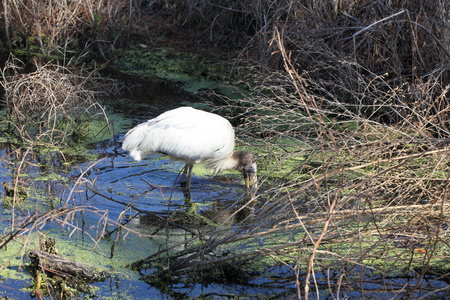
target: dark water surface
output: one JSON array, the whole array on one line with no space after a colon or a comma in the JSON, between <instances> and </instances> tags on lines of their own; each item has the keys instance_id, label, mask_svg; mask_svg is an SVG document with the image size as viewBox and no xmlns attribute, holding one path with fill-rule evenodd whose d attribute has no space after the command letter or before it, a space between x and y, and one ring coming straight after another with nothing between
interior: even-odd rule
<instances>
[{"instance_id":1,"label":"dark water surface","mask_svg":"<svg viewBox=\"0 0 450 300\"><path fill-rule=\"evenodd\" d=\"M94 288L85 295L97 296L102 299L108 296L125 299L148 299L171 298L138 278L142 275L125 267L130 263L148 256L167 246L181 242L190 237L184 230L173 230L168 233L166 227L154 224L155 216L165 216L177 210L185 211L195 203L197 210L210 215L216 211L232 207L242 196L244 191L240 174L232 173L214 177L201 166L195 167L190 196L176 181L183 165L155 155L137 163L121 149L121 141L127 129L156 115L165 110L189 101L189 97L163 86L137 84L136 90L141 94L138 101L127 99L114 103L114 119L123 118L125 126L111 138L84 146L85 149L71 151L63 155L57 152L34 153L30 155L22 150L19 155L14 154L16 145L0 144L0 181L13 184L12 175L18 172L21 156L26 155L26 164L19 169L23 177L22 183L28 187L29 194L25 202L12 208L4 205L0 225L3 232L7 233L31 216L62 207L70 209L68 213L42 219L33 229L30 225L4 249L4 254L0 261L0 295L16 299L31 299L30 288L33 284L31 275L26 267L30 262L26 255L30 249L39 249L39 241L45 237L55 237L58 253L75 261L88 263L113 275L104 281L92 284ZM205 294L222 293L228 295L244 293L256 294L265 293L266 289L260 290L259 286L203 285L185 286L181 284L173 287L177 292L195 297ZM127 229L117 230L119 224L124 224ZM142 102L146 93L153 94ZM68 164L66 160L77 161Z\"/></svg>"},{"instance_id":2,"label":"dark water surface","mask_svg":"<svg viewBox=\"0 0 450 300\"><path fill-rule=\"evenodd\" d=\"M104 281L91 284L93 288L79 297L96 297L104 299L169 299L191 297L257 299L262 297L297 298L294 266L281 264L270 268L245 284L230 283L186 284L180 282L170 284L170 292L160 290L141 280L141 275L149 274L153 270L146 270L141 274L126 267L131 263L149 256L167 247L180 244L192 237L190 233L180 228L167 226L157 217L165 217L176 211L186 211L194 207L202 215L219 223L224 222L233 230L233 219L227 219L244 194L241 175L234 171L215 177L201 166L194 167L194 175L189 196L176 180L183 165L154 155L138 163L121 150L121 140L128 129L168 109L191 103L192 97L164 83L151 84L142 79L128 85L136 96L113 102L110 117L122 125L112 137L85 145L80 149L68 152L62 155L58 152L40 152L28 153L25 162L21 163L21 156L14 154L18 146L0 142L0 182L12 182L12 177L20 168L21 180L28 186L29 196L25 202L13 208L4 204L0 217L0 229L4 235L19 227L20 223L37 214L43 215L47 212L63 207L69 209L63 213L44 217L33 225L24 227L7 247L0 250L0 296L12 299L33 299L29 289L33 283L28 269L29 261L26 255L29 250L38 248L40 239L50 236L56 238L56 247L60 254L76 261L88 263L108 272L111 276ZM344 290L337 289L341 274L338 270L330 270L329 274L315 273L315 286L310 287L313 299L359 299L364 296L370 299L400 299L418 283L418 279L401 277L380 278L365 270L354 269L354 274L364 274L362 278L355 276L352 288ZM414 298L440 295L433 292L442 288L445 297L448 285L444 278L424 277L421 291L411 292ZM196 225L194 230L201 231L203 227ZM177 246L174 251L183 250L183 246ZM23 155L26 149L19 151Z\"/></svg>"}]
</instances>

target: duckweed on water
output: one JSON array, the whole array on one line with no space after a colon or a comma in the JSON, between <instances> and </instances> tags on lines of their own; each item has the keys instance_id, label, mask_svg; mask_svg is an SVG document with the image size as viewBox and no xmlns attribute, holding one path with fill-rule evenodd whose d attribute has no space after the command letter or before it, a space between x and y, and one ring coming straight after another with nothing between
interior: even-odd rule
<instances>
[{"instance_id":1,"label":"duckweed on water","mask_svg":"<svg viewBox=\"0 0 450 300\"><path fill-rule=\"evenodd\" d=\"M236 93L235 89L225 83L230 72L230 66L223 62L215 62L191 53L183 53L168 49L156 49L150 50L143 47L139 48L135 47L122 53L112 64L123 72L134 74L145 77L151 76L181 83L184 90L190 92L196 92L202 90L215 90L232 98L241 98L241 93Z\"/></svg>"}]
</instances>

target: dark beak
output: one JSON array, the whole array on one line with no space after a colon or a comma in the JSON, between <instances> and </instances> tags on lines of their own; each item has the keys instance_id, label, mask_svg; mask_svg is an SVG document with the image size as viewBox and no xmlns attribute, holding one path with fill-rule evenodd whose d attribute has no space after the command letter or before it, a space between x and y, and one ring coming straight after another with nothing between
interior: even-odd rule
<instances>
[{"instance_id":1,"label":"dark beak","mask_svg":"<svg viewBox=\"0 0 450 300\"><path fill-rule=\"evenodd\" d=\"M243 173L244 178L245 182L245 186L248 191L250 188L255 189L257 188L257 168L256 163L253 163L253 164L249 166L244 168Z\"/></svg>"}]
</instances>

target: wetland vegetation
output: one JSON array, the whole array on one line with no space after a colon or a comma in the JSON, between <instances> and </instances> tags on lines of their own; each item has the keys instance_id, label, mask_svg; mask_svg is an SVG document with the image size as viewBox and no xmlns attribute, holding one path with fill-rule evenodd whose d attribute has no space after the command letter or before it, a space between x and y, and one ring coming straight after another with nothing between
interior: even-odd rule
<instances>
[{"instance_id":1,"label":"wetland vegetation","mask_svg":"<svg viewBox=\"0 0 450 300\"><path fill-rule=\"evenodd\" d=\"M450 12L448 1L254 1L76 1L19 0L5 1L0 19L0 44L4 54L1 67L0 179L3 184L0 221L0 294L3 298L80 299L91 297L187 299L191 298L408 299L438 299L450 296L449 166ZM226 116L236 128L237 146L258 153L259 187L251 196L245 194L238 175L231 172L213 178L200 166L196 167L190 195L175 183L181 166L155 156L136 164L120 148L124 132L134 125L168 109L188 104Z\"/></svg>"}]
</instances>

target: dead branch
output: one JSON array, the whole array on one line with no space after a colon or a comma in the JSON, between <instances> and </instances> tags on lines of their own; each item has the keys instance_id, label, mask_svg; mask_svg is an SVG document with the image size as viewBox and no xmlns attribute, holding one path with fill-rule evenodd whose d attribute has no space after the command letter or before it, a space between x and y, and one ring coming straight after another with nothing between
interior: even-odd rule
<instances>
[{"instance_id":1,"label":"dead branch","mask_svg":"<svg viewBox=\"0 0 450 300\"><path fill-rule=\"evenodd\" d=\"M43 252L36 250L31 250L28 255L31 259L35 261L34 263L45 272L52 273L59 276L64 277L70 277L81 278L87 281L91 282L102 281L106 279L109 275L105 272L97 269L85 263L76 262L72 260L67 259L59 255L52 254Z\"/></svg>"}]
</instances>

